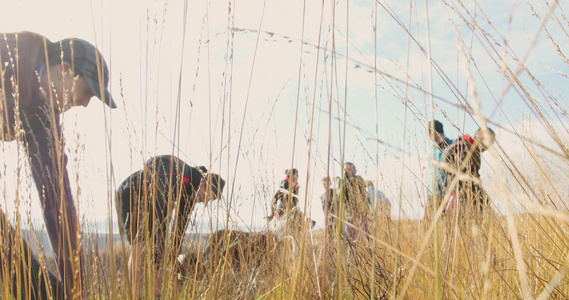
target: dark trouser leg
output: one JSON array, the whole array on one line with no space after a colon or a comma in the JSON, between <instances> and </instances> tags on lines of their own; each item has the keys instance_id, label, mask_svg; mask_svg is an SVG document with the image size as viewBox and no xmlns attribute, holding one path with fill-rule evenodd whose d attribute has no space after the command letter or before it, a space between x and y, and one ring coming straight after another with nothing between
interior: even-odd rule
<instances>
[{"instance_id":1,"label":"dark trouser leg","mask_svg":"<svg viewBox=\"0 0 569 300\"><path fill-rule=\"evenodd\" d=\"M10 290L1 295L6 297L5 293L9 293L17 299L49 299L49 295L55 299L64 299L64 293L63 288L57 277L46 269L42 269L39 261L33 255L31 249L24 240L16 235L16 230L9 223L4 213L0 210L0 278L7 288Z\"/></svg>"},{"instance_id":2,"label":"dark trouser leg","mask_svg":"<svg viewBox=\"0 0 569 300\"><path fill-rule=\"evenodd\" d=\"M472 190L474 197L474 204L477 209L481 212L479 213L483 213L485 209L487 209L488 204L489 202L489 198L487 193L486 192L480 185L473 183L472 186Z\"/></svg>"}]
</instances>

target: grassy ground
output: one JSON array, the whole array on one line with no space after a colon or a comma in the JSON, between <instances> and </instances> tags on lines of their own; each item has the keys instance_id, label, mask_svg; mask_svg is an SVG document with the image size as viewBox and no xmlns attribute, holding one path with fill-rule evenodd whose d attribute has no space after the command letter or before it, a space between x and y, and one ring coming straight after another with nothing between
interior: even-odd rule
<instances>
[{"instance_id":1,"label":"grassy ground","mask_svg":"<svg viewBox=\"0 0 569 300\"><path fill-rule=\"evenodd\" d=\"M290 251L300 250L283 265L272 259L259 264L243 263L236 269L222 263L202 269L192 267L181 280L168 270L163 275L162 299L195 298L292 299L339 298L371 298L434 299L439 295L446 299L517 299L521 298L566 299L569 295L567 272L567 229L565 221L540 215L525 214L508 217L491 215L479 220L453 220L447 217L438 224L439 240L434 239L429 221L403 221L377 220L374 237L360 239L355 243L347 244L319 230L305 236L304 248L286 248ZM112 255L109 251L93 251L87 254L88 294L93 298L131 298L136 291L130 289L125 260L128 255L126 249L117 249ZM112 258L116 274L110 274ZM146 290L143 297L151 297L150 289ZM438 249L438 264L435 259L435 245ZM187 246L185 250L191 250L194 246ZM147 277L145 287L149 286Z\"/></svg>"}]
</instances>

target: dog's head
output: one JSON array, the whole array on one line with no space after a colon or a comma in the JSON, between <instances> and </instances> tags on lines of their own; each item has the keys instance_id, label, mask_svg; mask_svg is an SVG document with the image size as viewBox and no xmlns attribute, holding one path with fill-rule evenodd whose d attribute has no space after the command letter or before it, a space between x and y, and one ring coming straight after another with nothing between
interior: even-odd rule
<instances>
[{"instance_id":1,"label":"dog's head","mask_svg":"<svg viewBox=\"0 0 569 300\"><path fill-rule=\"evenodd\" d=\"M279 238L285 237L288 231L288 235L294 235L306 230L306 231L310 231L314 227L316 222L312 220L303 212L296 206L288 210L288 215L286 209L282 215L278 215L272 219L269 225L269 230L275 232Z\"/></svg>"},{"instance_id":2,"label":"dog's head","mask_svg":"<svg viewBox=\"0 0 569 300\"><path fill-rule=\"evenodd\" d=\"M298 196L285 190L279 190L276 196L275 204L274 217L281 217L287 213L287 211L291 211L297 207Z\"/></svg>"}]
</instances>

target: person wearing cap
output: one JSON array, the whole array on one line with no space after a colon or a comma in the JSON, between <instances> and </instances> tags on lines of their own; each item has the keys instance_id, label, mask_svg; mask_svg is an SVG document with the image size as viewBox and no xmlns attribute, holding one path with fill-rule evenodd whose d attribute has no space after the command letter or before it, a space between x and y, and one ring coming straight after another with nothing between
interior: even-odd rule
<instances>
[{"instance_id":1,"label":"person wearing cap","mask_svg":"<svg viewBox=\"0 0 569 300\"><path fill-rule=\"evenodd\" d=\"M391 203L383 191L376 189L374 184L372 180L366 180L366 190L369 197L369 201L373 212L374 211L380 216L384 219L389 220L391 219Z\"/></svg>"},{"instance_id":2,"label":"person wearing cap","mask_svg":"<svg viewBox=\"0 0 569 300\"><path fill-rule=\"evenodd\" d=\"M475 216L484 211L489 203L489 196L483 188L480 181L481 154L487 150L495 142L495 132L491 129L486 127L478 129L473 137L467 134L458 138L449 145L443 152L443 161L450 166L445 171L449 183L448 192L451 193L448 204L444 209L448 212L453 212L459 207L464 210L465 215L470 214ZM455 188L450 184L455 176L459 176L458 183Z\"/></svg>"},{"instance_id":3,"label":"person wearing cap","mask_svg":"<svg viewBox=\"0 0 569 300\"><path fill-rule=\"evenodd\" d=\"M357 175L357 170L355 165L349 161L344 164L344 177L337 180L337 185L339 188L339 197L340 203L344 200L344 219L347 223L345 225L345 230L346 240L352 242L356 240L360 232L365 236L366 240L370 240L367 235L371 232L369 228L371 221L372 213L370 205L370 198L367 193L365 180L361 176Z\"/></svg>"},{"instance_id":4,"label":"person wearing cap","mask_svg":"<svg viewBox=\"0 0 569 300\"><path fill-rule=\"evenodd\" d=\"M60 123L60 114L75 106L87 106L94 95L112 108L117 107L108 90L109 74L108 67L100 52L89 42L76 38L70 38L54 42L39 34L30 32L0 33L0 140L5 141L19 140L26 148L34 181L42 203L46 229L57 259L59 274L62 284L66 298L82 294L83 272L83 257L79 239L80 233L79 221L70 186L67 168L67 157L64 151L64 140ZM80 282L82 286L76 286L75 282Z\"/></svg>"},{"instance_id":5,"label":"person wearing cap","mask_svg":"<svg viewBox=\"0 0 569 300\"><path fill-rule=\"evenodd\" d=\"M334 236L335 228L335 220L337 219L338 199L338 194L336 189L332 187L332 182L329 176L324 176L321 181L324 189L324 193L320 197L322 208L327 218L327 228L329 236Z\"/></svg>"},{"instance_id":6,"label":"person wearing cap","mask_svg":"<svg viewBox=\"0 0 569 300\"><path fill-rule=\"evenodd\" d=\"M270 222L274 217L281 216L289 209L297 206L298 200L299 187L298 183L299 173L298 169L295 168L291 169L286 169L285 172L286 178L281 181L279 188L275 194L272 199L271 210L271 214L265 218Z\"/></svg>"},{"instance_id":7,"label":"person wearing cap","mask_svg":"<svg viewBox=\"0 0 569 300\"><path fill-rule=\"evenodd\" d=\"M168 228L171 220L174 221L170 236L169 254L174 254L169 261L175 261L181 249L182 243L189 221L195 203L203 203L220 198L224 188L225 182L218 174L208 173L205 167L192 167L173 155L161 155L149 159L142 170L136 172L127 177L118 188L115 197L115 202L121 230L126 234L128 241L132 246L129 262L129 270L134 282L139 286L141 281L148 272L140 270L146 261L145 249L147 235L151 242L153 257L153 274L157 275L154 280L154 295L160 295L162 265L165 255L164 251L168 238ZM174 209L176 213L172 216Z\"/></svg>"},{"instance_id":8,"label":"person wearing cap","mask_svg":"<svg viewBox=\"0 0 569 300\"><path fill-rule=\"evenodd\" d=\"M437 120L433 120L427 124L427 131L431 141L434 143L434 150L432 158L439 165L443 161L443 152L447 146L451 144L452 140L446 137L443 124ZM433 194L436 194L437 198L437 203L441 203L442 200L445 194L448 182L444 171L437 165L432 165L431 173L436 177L436 184L434 185L435 191L433 192L430 188L433 185L429 184L429 195L425 208L425 218L429 219L433 212L433 203L434 199Z\"/></svg>"}]
</instances>

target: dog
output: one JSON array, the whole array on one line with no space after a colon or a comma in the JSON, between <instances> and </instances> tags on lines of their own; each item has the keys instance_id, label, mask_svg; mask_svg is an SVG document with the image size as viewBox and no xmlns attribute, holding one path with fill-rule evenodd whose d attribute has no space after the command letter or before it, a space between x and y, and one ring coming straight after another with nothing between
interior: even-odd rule
<instances>
[{"instance_id":1,"label":"dog","mask_svg":"<svg viewBox=\"0 0 569 300\"><path fill-rule=\"evenodd\" d=\"M177 277L181 280L195 273L198 267L197 274L214 274L223 270L234 280L238 281L246 279L253 274L258 278L265 278L265 276L291 266L299 255L303 234L307 234L316 223L307 217L297 206L287 212L276 216L269 223L266 231L256 232L247 232L239 230L226 229L217 231L204 238L199 249L178 257L180 272Z\"/></svg>"}]
</instances>

